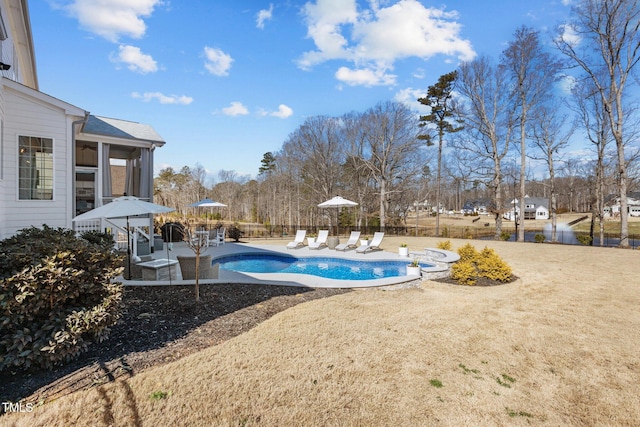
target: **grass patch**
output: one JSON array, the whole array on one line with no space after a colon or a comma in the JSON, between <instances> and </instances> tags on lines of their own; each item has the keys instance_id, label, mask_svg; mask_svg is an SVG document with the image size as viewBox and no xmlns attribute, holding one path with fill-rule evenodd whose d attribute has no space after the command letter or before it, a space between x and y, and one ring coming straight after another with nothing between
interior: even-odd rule
<instances>
[{"instance_id":1,"label":"grass patch","mask_svg":"<svg viewBox=\"0 0 640 427\"><path fill-rule=\"evenodd\" d=\"M440 380L436 379L431 379L429 382L432 386L437 388L441 388L443 387L443 383Z\"/></svg>"},{"instance_id":2,"label":"grass patch","mask_svg":"<svg viewBox=\"0 0 640 427\"><path fill-rule=\"evenodd\" d=\"M150 398L153 400L160 400L165 399L171 395L171 392L157 391L153 391L155 392L151 393Z\"/></svg>"},{"instance_id":3,"label":"grass patch","mask_svg":"<svg viewBox=\"0 0 640 427\"><path fill-rule=\"evenodd\" d=\"M479 370L475 369L471 369L467 368L464 364L459 364L458 366L462 369L465 374L473 373L475 374L479 374Z\"/></svg>"},{"instance_id":4,"label":"grass patch","mask_svg":"<svg viewBox=\"0 0 640 427\"><path fill-rule=\"evenodd\" d=\"M523 411L517 411L507 408L505 408L509 417L520 417L533 418L533 415L527 412Z\"/></svg>"},{"instance_id":5,"label":"grass patch","mask_svg":"<svg viewBox=\"0 0 640 427\"><path fill-rule=\"evenodd\" d=\"M502 386L507 388L511 388L511 384L509 383L514 383L516 380L512 377L506 374L502 374L501 377L496 377L496 381Z\"/></svg>"}]
</instances>

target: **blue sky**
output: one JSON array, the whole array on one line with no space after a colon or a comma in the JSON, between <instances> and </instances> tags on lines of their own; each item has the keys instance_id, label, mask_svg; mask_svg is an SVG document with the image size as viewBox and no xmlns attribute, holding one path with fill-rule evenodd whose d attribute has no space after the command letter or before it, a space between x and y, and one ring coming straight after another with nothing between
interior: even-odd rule
<instances>
[{"instance_id":1,"label":"blue sky","mask_svg":"<svg viewBox=\"0 0 640 427\"><path fill-rule=\"evenodd\" d=\"M98 115L151 124L168 143L155 153L156 174L160 168L202 165L214 180L219 170L233 170L242 175L256 176L264 152L279 150L285 140L307 117L319 115L341 115L350 111L363 111L383 100L404 101L418 108L416 101L442 74L452 71L463 61L484 53L497 59L518 26L526 25L541 31L542 39L569 14L570 1L460 0L438 2L411 0L315 0L311 1L207 0L34 0L29 2L40 90Z\"/></svg>"}]
</instances>

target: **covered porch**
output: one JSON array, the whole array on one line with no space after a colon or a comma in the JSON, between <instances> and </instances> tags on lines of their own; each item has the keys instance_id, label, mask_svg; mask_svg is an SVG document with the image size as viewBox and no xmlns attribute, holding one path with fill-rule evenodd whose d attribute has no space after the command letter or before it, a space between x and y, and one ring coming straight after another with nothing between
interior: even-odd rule
<instances>
[{"instance_id":1,"label":"covered porch","mask_svg":"<svg viewBox=\"0 0 640 427\"><path fill-rule=\"evenodd\" d=\"M111 202L115 198L127 195L137 197L145 201L153 202L153 155L155 148L162 146L165 142L151 126L134 122L93 116L89 116L74 139L74 186L73 211L76 216ZM124 218L77 221L72 224L77 232L95 231L108 232L113 234L119 248L126 249L127 241L127 232ZM139 242L143 242L147 246L140 251L147 255L154 246L153 218L150 216L130 218L130 233L128 237L133 243L134 255L138 254Z\"/></svg>"}]
</instances>

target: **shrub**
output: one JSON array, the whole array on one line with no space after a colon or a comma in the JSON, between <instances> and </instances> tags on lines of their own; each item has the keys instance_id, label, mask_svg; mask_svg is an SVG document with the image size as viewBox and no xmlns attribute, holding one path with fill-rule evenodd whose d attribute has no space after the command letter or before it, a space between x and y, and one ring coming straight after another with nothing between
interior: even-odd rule
<instances>
[{"instance_id":1,"label":"shrub","mask_svg":"<svg viewBox=\"0 0 640 427\"><path fill-rule=\"evenodd\" d=\"M441 233L442 237L444 237L446 238L450 236L450 230L448 226L444 225L442 228Z\"/></svg>"},{"instance_id":2,"label":"shrub","mask_svg":"<svg viewBox=\"0 0 640 427\"><path fill-rule=\"evenodd\" d=\"M546 239L545 235L540 233L536 233L534 237L534 241L537 243L544 243Z\"/></svg>"},{"instance_id":3,"label":"shrub","mask_svg":"<svg viewBox=\"0 0 640 427\"><path fill-rule=\"evenodd\" d=\"M91 243L108 250L114 247L115 241L113 235L109 233L103 232L90 231L82 233L80 237L85 240Z\"/></svg>"},{"instance_id":4,"label":"shrub","mask_svg":"<svg viewBox=\"0 0 640 427\"><path fill-rule=\"evenodd\" d=\"M227 231L227 235L236 242L238 242L243 235L245 233L239 228L237 223L236 223L230 227Z\"/></svg>"},{"instance_id":5,"label":"shrub","mask_svg":"<svg viewBox=\"0 0 640 427\"><path fill-rule=\"evenodd\" d=\"M121 272L121 257L107 243L106 235L90 234L87 239L77 238L72 230L56 229L45 226L42 230L34 227L23 230L14 236L0 242L0 371L11 368L51 367L61 362L68 361L80 354L94 340L101 341L108 335L109 327L116 323L120 313L122 285L110 281Z\"/></svg>"},{"instance_id":6,"label":"shrub","mask_svg":"<svg viewBox=\"0 0 640 427\"><path fill-rule=\"evenodd\" d=\"M477 266L480 277L483 277L501 282L507 282L511 279L512 271L510 267L501 259L493 249L485 247L481 252L477 260Z\"/></svg>"},{"instance_id":7,"label":"shrub","mask_svg":"<svg viewBox=\"0 0 640 427\"><path fill-rule=\"evenodd\" d=\"M478 274L474 262L470 260L462 260L462 259L456 263L452 265L451 270L451 278L457 281L458 283L468 285L475 285Z\"/></svg>"},{"instance_id":8,"label":"shrub","mask_svg":"<svg viewBox=\"0 0 640 427\"><path fill-rule=\"evenodd\" d=\"M507 231L502 231L500 235L500 239L504 241L509 241L511 238L511 233Z\"/></svg>"},{"instance_id":9,"label":"shrub","mask_svg":"<svg viewBox=\"0 0 640 427\"><path fill-rule=\"evenodd\" d=\"M444 250L448 250L448 251L452 250L452 245L450 241L448 240L444 241L441 241L435 246L439 249Z\"/></svg>"},{"instance_id":10,"label":"shrub","mask_svg":"<svg viewBox=\"0 0 640 427\"><path fill-rule=\"evenodd\" d=\"M576 237L577 241L583 245L587 246L591 245L592 240L591 236L584 234L580 234L576 235Z\"/></svg>"},{"instance_id":11,"label":"shrub","mask_svg":"<svg viewBox=\"0 0 640 427\"><path fill-rule=\"evenodd\" d=\"M475 247L469 243L468 243L463 246L459 248L457 252L460 257L460 261L468 261L475 262L479 254L478 253Z\"/></svg>"},{"instance_id":12,"label":"shrub","mask_svg":"<svg viewBox=\"0 0 640 427\"><path fill-rule=\"evenodd\" d=\"M451 278L461 284L472 285L476 284L478 278L484 278L505 283L510 281L512 276L512 270L497 254L494 250L486 247L480 253L471 244L467 244L458 249L460 260L451 267Z\"/></svg>"}]
</instances>

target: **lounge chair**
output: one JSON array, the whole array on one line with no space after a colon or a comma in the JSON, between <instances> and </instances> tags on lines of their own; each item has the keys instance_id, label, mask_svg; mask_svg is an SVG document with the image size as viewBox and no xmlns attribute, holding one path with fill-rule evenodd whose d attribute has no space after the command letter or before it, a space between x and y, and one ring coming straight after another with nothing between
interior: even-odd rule
<instances>
[{"instance_id":1,"label":"lounge chair","mask_svg":"<svg viewBox=\"0 0 640 427\"><path fill-rule=\"evenodd\" d=\"M352 231L349 238L347 242L345 243L340 244L335 247L335 250L341 251L345 251L348 249L353 249L357 248L357 244L360 237L361 232L359 231Z\"/></svg>"},{"instance_id":2,"label":"lounge chair","mask_svg":"<svg viewBox=\"0 0 640 427\"><path fill-rule=\"evenodd\" d=\"M288 243L286 247L289 249L295 249L304 246L304 240L306 236L306 230L298 230L295 237L294 241Z\"/></svg>"},{"instance_id":3,"label":"lounge chair","mask_svg":"<svg viewBox=\"0 0 640 427\"><path fill-rule=\"evenodd\" d=\"M366 253L367 251L380 250L381 250L380 245L382 241L384 236L384 232L375 232L373 238L371 241L368 245L362 245L357 248L356 247L356 252L361 253Z\"/></svg>"},{"instance_id":4,"label":"lounge chair","mask_svg":"<svg viewBox=\"0 0 640 427\"><path fill-rule=\"evenodd\" d=\"M214 246L224 245L225 241L225 236L226 230L224 227L220 227L222 228L211 230L209 232L209 237L208 244L209 246L216 245Z\"/></svg>"},{"instance_id":5,"label":"lounge chair","mask_svg":"<svg viewBox=\"0 0 640 427\"><path fill-rule=\"evenodd\" d=\"M318 236L315 240L315 241L309 243L309 249L319 249L325 247L327 247L327 240L329 235L329 231L327 230L320 230L318 234Z\"/></svg>"}]
</instances>

